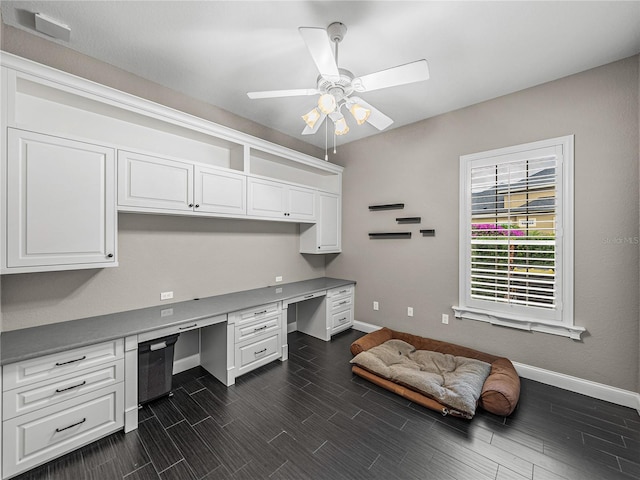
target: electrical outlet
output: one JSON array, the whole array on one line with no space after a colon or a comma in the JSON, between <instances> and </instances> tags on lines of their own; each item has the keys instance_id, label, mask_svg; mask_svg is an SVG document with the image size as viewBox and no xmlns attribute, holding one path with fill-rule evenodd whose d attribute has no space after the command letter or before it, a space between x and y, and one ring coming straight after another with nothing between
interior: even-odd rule
<instances>
[{"instance_id":1,"label":"electrical outlet","mask_svg":"<svg viewBox=\"0 0 640 480\"><path fill-rule=\"evenodd\" d=\"M282 276L276 276L275 278L275 282L282 282L283 278Z\"/></svg>"},{"instance_id":2,"label":"electrical outlet","mask_svg":"<svg viewBox=\"0 0 640 480\"><path fill-rule=\"evenodd\" d=\"M379 309L379 303L376 301L374 301L373 304L373 310L378 311Z\"/></svg>"},{"instance_id":3,"label":"electrical outlet","mask_svg":"<svg viewBox=\"0 0 640 480\"><path fill-rule=\"evenodd\" d=\"M413 307L407 307L407 316L412 317L413 317L414 314Z\"/></svg>"},{"instance_id":4,"label":"electrical outlet","mask_svg":"<svg viewBox=\"0 0 640 480\"><path fill-rule=\"evenodd\" d=\"M160 300L165 300L172 299L173 297L173 291L170 291L166 292L161 292L160 296Z\"/></svg>"},{"instance_id":5,"label":"electrical outlet","mask_svg":"<svg viewBox=\"0 0 640 480\"><path fill-rule=\"evenodd\" d=\"M442 314L442 323L444 324L448 324L449 322L449 315L447 314Z\"/></svg>"}]
</instances>

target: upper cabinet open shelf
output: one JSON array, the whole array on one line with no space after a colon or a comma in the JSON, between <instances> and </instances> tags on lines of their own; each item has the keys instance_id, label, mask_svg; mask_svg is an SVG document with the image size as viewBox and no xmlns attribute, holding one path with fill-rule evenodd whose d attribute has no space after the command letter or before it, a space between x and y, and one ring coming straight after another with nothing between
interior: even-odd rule
<instances>
[{"instance_id":1,"label":"upper cabinet open shelf","mask_svg":"<svg viewBox=\"0 0 640 480\"><path fill-rule=\"evenodd\" d=\"M292 182L336 193L340 190L342 167L180 111L2 52L3 74L7 98L4 122L5 126L57 135L82 141L96 142L148 154L179 158L189 161Z\"/></svg>"}]
</instances>

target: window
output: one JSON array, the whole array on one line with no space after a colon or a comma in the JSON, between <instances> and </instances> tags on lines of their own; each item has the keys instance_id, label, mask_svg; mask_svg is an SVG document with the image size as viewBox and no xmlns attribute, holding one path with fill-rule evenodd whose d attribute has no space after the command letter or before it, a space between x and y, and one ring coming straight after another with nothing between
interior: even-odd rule
<instances>
[{"instance_id":1,"label":"window","mask_svg":"<svg viewBox=\"0 0 640 480\"><path fill-rule=\"evenodd\" d=\"M460 156L461 177L460 222L460 305L454 308L457 317L489 322L493 324L562 335L577 339L585 329L573 325L573 136L559 138L469 155Z\"/></svg>"}]
</instances>

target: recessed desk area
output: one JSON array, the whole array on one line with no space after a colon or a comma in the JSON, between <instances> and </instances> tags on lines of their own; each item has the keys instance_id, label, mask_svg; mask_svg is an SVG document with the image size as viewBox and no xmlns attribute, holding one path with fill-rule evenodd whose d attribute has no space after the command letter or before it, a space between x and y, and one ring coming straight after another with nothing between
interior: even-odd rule
<instances>
[{"instance_id":1,"label":"recessed desk area","mask_svg":"<svg viewBox=\"0 0 640 480\"><path fill-rule=\"evenodd\" d=\"M138 426L138 344L144 341L198 329L200 336L200 364L226 386L234 384L236 378L267 363L288 358L287 331L287 314L289 309L296 309L297 330L326 341L334 334L352 326L355 281L329 278L319 278L304 281L238 292L195 300L6 332L1 335L3 448L2 461L2 478L8 478L123 428L128 433Z\"/></svg>"}]
</instances>

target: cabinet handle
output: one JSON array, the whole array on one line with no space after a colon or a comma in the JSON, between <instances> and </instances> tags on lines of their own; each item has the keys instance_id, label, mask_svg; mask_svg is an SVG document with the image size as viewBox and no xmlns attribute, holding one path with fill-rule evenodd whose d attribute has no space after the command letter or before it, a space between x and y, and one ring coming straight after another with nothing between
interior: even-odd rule
<instances>
[{"instance_id":1,"label":"cabinet handle","mask_svg":"<svg viewBox=\"0 0 640 480\"><path fill-rule=\"evenodd\" d=\"M194 206L194 205L195 204L191 203L187 205L191 208L195 207Z\"/></svg>"},{"instance_id":2,"label":"cabinet handle","mask_svg":"<svg viewBox=\"0 0 640 480\"><path fill-rule=\"evenodd\" d=\"M339 322L343 322L347 320L347 317L344 317L338 320Z\"/></svg>"},{"instance_id":3,"label":"cabinet handle","mask_svg":"<svg viewBox=\"0 0 640 480\"><path fill-rule=\"evenodd\" d=\"M108 254L107 255L108 258L113 258L114 254L113 256L113 253L110 253Z\"/></svg>"},{"instance_id":4,"label":"cabinet handle","mask_svg":"<svg viewBox=\"0 0 640 480\"><path fill-rule=\"evenodd\" d=\"M65 430L72 428L85 422L86 422L86 418L83 418L82 420L78 422L73 424L66 427L61 428L57 428L54 430L58 433L59 433Z\"/></svg>"},{"instance_id":5,"label":"cabinet handle","mask_svg":"<svg viewBox=\"0 0 640 480\"><path fill-rule=\"evenodd\" d=\"M254 351L254 355L258 355L266 352L267 350L267 348L265 348L259 351L255 352Z\"/></svg>"},{"instance_id":6,"label":"cabinet handle","mask_svg":"<svg viewBox=\"0 0 640 480\"><path fill-rule=\"evenodd\" d=\"M339 305L343 305L349 302L346 300L339 302Z\"/></svg>"},{"instance_id":7,"label":"cabinet handle","mask_svg":"<svg viewBox=\"0 0 640 480\"><path fill-rule=\"evenodd\" d=\"M187 326L182 327L178 327L178 330L183 330L192 328L197 327L197 323L195 323L195 324Z\"/></svg>"},{"instance_id":8,"label":"cabinet handle","mask_svg":"<svg viewBox=\"0 0 640 480\"><path fill-rule=\"evenodd\" d=\"M56 393L60 393L73 389L78 388L86 384L86 381L84 381L79 384L65 388L61 389L56 389L55 391Z\"/></svg>"},{"instance_id":9,"label":"cabinet handle","mask_svg":"<svg viewBox=\"0 0 640 480\"><path fill-rule=\"evenodd\" d=\"M260 331L266 329L267 327L267 325L265 325L260 327L254 328L254 332Z\"/></svg>"},{"instance_id":10,"label":"cabinet handle","mask_svg":"<svg viewBox=\"0 0 640 480\"><path fill-rule=\"evenodd\" d=\"M312 294L304 296L304 298L313 298L314 296L314 294Z\"/></svg>"},{"instance_id":11,"label":"cabinet handle","mask_svg":"<svg viewBox=\"0 0 640 480\"><path fill-rule=\"evenodd\" d=\"M86 355L85 355L80 358L64 362L56 362L55 366L62 366L80 361L81 361L87 358Z\"/></svg>"},{"instance_id":12,"label":"cabinet handle","mask_svg":"<svg viewBox=\"0 0 640 480\"><path fill-rule=\"evenodd\" d=\"M195 208L199 208L200 206L201 205L197 204L196 203Z\"/></svg>"},{"instance_id":13,"label":"cabinet handle","mask_svg":"<svg viewBox=\"0 0 640 480\"><path fill-rule=\"evenodd\" d=\"M255 316L267 313L267 310L262 310L264 311L256 312L254 313L254 317Z\"/></svg>"}]
</instances>

